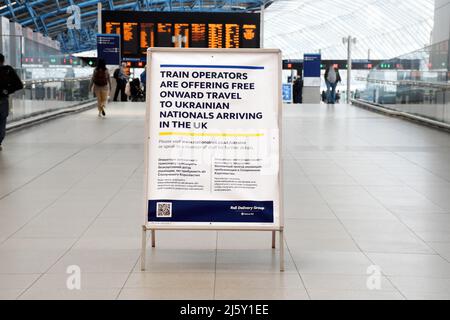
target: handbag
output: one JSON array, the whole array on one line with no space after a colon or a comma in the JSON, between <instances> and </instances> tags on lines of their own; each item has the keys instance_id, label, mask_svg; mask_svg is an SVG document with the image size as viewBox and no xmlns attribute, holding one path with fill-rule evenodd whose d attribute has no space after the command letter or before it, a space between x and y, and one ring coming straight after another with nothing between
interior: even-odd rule
<instances>
[{"instance_id":1,"label":"handbag","mask_svg":"<svg viewBox=\"0 0 450 320\"><path fill-rule=\"evenodd\" d=\"M125 87L125 93L128 97L131 96L131 89L130 82L127 82L126 86Z\"/></svg>"}]
</instances>

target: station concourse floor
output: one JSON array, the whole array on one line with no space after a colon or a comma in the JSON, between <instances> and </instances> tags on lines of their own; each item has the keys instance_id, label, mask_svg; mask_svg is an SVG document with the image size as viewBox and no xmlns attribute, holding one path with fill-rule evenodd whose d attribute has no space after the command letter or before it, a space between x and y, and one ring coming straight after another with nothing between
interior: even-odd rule
<instances>
[{"instance_id":1,"label":"station concourse floor","mask_svg":"<svg viewBox=\"0 0 450 320\"><path fill-rule=\"evenodd\" d=\"M157 249L147 249L147 272L140 272L140 239L143 219L144 103L110 103L105 120L97 118L96 110L64 117L9 134L0 153L0 299L450 299L450 134L402 120L391 118L347 105L290 105L284 107L284 164L286 272L280 275L277 251L271 250L271 234L267 232L157 232ZM67 290L67 268L72 265L81 267L81 290ZM367 285L369 275L370 266L378 266L382 274L380 288L371 291Z\"/></svg>"}]
</instances>

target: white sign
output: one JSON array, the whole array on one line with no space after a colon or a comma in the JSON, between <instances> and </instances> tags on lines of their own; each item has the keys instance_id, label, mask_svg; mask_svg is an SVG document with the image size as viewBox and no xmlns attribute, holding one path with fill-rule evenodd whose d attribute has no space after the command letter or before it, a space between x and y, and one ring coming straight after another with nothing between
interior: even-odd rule
<instances>
[{"instance_id":1,"label":"white sign","mask_svg":"<svg viewBox=\"0 0 450 320\"><path fill-rule=\"evenodd\" d=\"M204 227L233 227L253 229L275 229L282 226L280 162L281 88L281 54L279 50L249 49L193 49L151 48L148 55L147 108L147 134L146 167L147 173L146 212L147 226Z\"/></svg>"}]
</instances>

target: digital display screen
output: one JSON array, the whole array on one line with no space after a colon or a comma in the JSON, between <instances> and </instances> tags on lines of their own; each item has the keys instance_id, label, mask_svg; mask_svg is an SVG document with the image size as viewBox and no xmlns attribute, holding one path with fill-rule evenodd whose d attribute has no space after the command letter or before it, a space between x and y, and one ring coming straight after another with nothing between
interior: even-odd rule
<instances>
[{"instance_id":1,"label":"digital display screen","mask_svg":"<svg viewBox=\"0 0 450 320\"><path fill-rule=\"evenodd\" d=\"M222 48L223 40L223 25L221 24L208 24L208 47L211 48Z\"/></svg>"},{"instance_id":2,"label":"digital display screen","mask_svg":"<svg viewBox=\"0 0 450 320\"><path fill-rule=\"evenodd\" d=\"M189 46L189 24L175 24L174 29L174 46L177 47L184 47L188 48Z\"/></svg>"},{"instance_id":3,"label":"digital display screen","mask_svg":"<svg viewBox=\"0 0 450 320\"><path fill-rule=\"evenodd\" d=\"M245 48L254 48L256 44L260 43L259 42L259 34L257 40L257 32L259 32L257 26L253 24L244 24L242 27L243 31L242 42L242 47Z\"/></svg>"},{"instance_id":4,"label":"digital display screen","mask_svg":"<svg viewBox=\"0 0 450 320\"><path fill-rule=\"evenodd\" d=\"M240 46L240 34L239 25L237 24L226 24L225 27L225 48L239 48Z\"/></svg>"},{"instance_id":5,"label":"digital display screen","mask_svg":"<svg viewBox=\"0 0 450 320\"><path fill-rule=\"evenodd\" d=\"M136 53L137 52L139 48L138 35L138 23L132 22L124 22L123 25L123 51L125 55L132 54Z\"/></svg>"},{"instance_id":6,"label":"digital display screen","mask_svg":"<svg viewBox=\"0 0 450 320\"><path fill-rule=\"evenodd\" d=\"M146 54L148 48L153 47L155 47L155 39L154 24L152 23L141 23L140 28L140 46L141 52L142 54Z\"/></svg>"},{"instance_id":7,"label":"digital display screen","mask_svg":"<svg viewBox=\"0 0 450 320\"><path fill-rule=\"evenodd\" d=\"M104 33L121 35L121 42L123 58L128 58L132 61L145 61L148 47L217 48L260 48L260 13L214 12L178 12L116 11L103 10L102 15L102 27Z\"/></svg>"},{"instance_id":8,"label":"digital display screen","mask_svg":"<svg viewBox=\"0 0 450 320\"><path fill-rule=\"evenodd\" d=\"M206 24L192 24L191 27L192 32L191 33L191 47L203 48L207 47L208 43L207 42L206 28Z\"/></svg>"},{"instance_id":9,"label":"digital display screen","mask_svg":"<svg viewBox=\"0 0 450 320\"><path fill-rule=\"evenodd\" d=\"M172 37L172 24L168 23L158 23L157 26L157 32L158 46L161 47L171 47L173 46Z\"/></svg>"},{"instance_id":10,"label":"digital display screen","mask_svg":"<svg viewBox=\"0 0 450 320\"><path fill-rule=\"evenodd\" d=\"M121 23L119 22L106 22L106 28L105 33L110 34L121 34Z\"/></svg>"}]
</instances>

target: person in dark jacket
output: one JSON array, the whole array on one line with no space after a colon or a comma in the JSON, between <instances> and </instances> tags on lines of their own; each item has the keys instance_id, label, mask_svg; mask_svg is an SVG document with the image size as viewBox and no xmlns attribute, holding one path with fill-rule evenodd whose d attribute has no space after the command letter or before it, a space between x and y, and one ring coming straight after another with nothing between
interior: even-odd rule
<instances>
[{"instance_id":1,"label":"person in dark jacket","mask_svg":"<svg viewBox=\"0 0 450 320\"><path fill-rule=\"evenodd\" d=\"M128 100L126 95L125 92L126 85L129 79L129 78L126 72L126 64L124 61L119 68L115 70L114 74L113 75L116 81L116 89L114 95L113 101L117 102L118 97L120 92L120 98L122 102L126 102Z\"/></svg>"},{"instance_id":2,"label":"person in dark jacket","mask_svg":"<svg viewBox=\"0 0 450 320\"><path fill-rule=\"evenodd\" d=\"M23 84L21 80L15 71L11 66L5 65L5 58L3 54L0 54L0 151L3 149L2 144L6 134L6 124L7 118L9 114L9 95L15 92L15 91L23 89Z\"/></svg>"},{"instance_id":3,"label":"person in dark jacket","mask_svg":"<svg viewBox=\"0 0 450 320\"><path fill-rule=\"evenodd\" d=\"M325 80L327 88L327 103L330 104L335 104L336 98L336 88L337 84L341 82L341 77L339 73L339 70L331 64L326 68L325 76Z\"/></svg>"},{"instance_id":4,"label":"person in dark jacket","mask_svg":"<svg viewBox=\"0 0 450 320\"><path fill-rule=\"evenodd\" d=\"M303 81L301 76L298 76L295 80L293 84L293 92L294 98L293 96L294 104L302 104L302 97L303 85Z\"/></svg>"}]
</instances>

